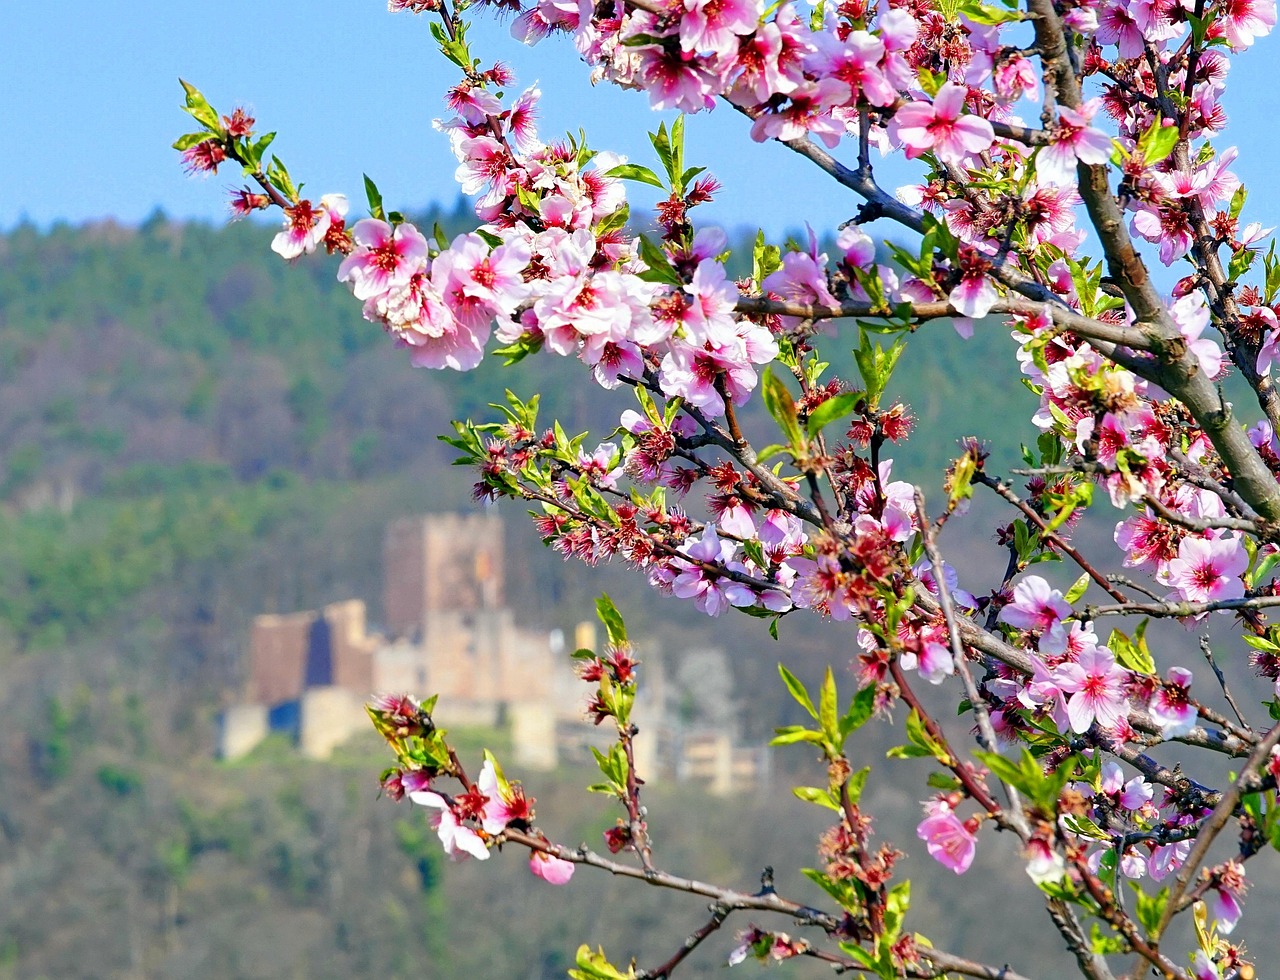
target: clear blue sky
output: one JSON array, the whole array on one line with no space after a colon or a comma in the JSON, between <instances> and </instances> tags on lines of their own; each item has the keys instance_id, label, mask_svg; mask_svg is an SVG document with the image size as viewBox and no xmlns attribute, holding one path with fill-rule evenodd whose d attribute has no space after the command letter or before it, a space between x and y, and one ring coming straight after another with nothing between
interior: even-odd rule
<instances>
[{"instance_id":1,"label":"clear blue sky","mask_svg":"<svg viewBox=\"0 0 1280 980\"><path fill-rule=\"evenodd\" d=\"M388 13L382 0L229 0L209 5L188 0L0 1L0 230L27 218L39 225L108 217L136 223L158 207L173 216L222 220L234 169L204 180L185 177L169 144L185 130L178 76L194 82L222 112L244 103L265 127L280 131L274 149L313 193L344 191L359 199L362 171L377 179L389 206L412 209L455 198L454 159L430 120L446 114L439 95L456 74L433 49L425 17ZM858 201L781 146L752 144L741 116L722 108L689 119L688 162L707 165L727 186L711 218L727 225L759 224L775 234L808 221L827 230L854 214ZM659 120L642 95L591 84L570 43L557 38L528 49L480 15L473 47L479 56L514 64L522 84L538 80L543 91L543 137L584 127L594 147L626 153L639 162L654 163L643 133ZM1226 104L1233 124L1220 144L1242 148L1236 170L1253 192L1247 219L1280 224L1280 189L1276 189L1280 84L1274 65L1280 39L1272 36L1236 61ZM907 181L910 171L897 162L881 171L889 187Z\"/></svg>"}]
</instances>

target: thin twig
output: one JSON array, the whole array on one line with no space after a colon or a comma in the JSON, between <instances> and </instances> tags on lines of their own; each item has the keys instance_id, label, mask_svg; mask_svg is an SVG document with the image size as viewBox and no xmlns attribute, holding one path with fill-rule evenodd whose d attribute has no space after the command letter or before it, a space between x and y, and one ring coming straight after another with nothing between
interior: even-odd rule
<instances>
[{"instance_id":1,"label":"thin twig","mask_svg":"<svg viewBox=\"0 0 1280 980\"><path fill-rule=\"evenodd\" d=\"M1229 689L1223 673L1216 663L1207 635L1202 635L1199 640L1199 646L1214 674L1222 690L1226 700L1242 726L1249 732L1253 732L1252 726L1248 724Z\"/></svg>"},{"instance_id":2,"label":"thin twig","mask_svg":"<svg viewBox=\"0 0 1280 980\"><path fill-rule=\"evenodd\" d=\"M926 512L923 491L917 486L913 488L916 512L925 550L930 562L941 608L947 626L953 659L977 719L980 743L986 751L997 752L997 740L985 700L981 697L968 666L967 658L957 625L953 602L944 575L945 568ZM1012 785L1004 784L1009 801L1009 819L1019 837L1026 843L1031 837L1019 793Z\"/></svg>"}]
</instances>

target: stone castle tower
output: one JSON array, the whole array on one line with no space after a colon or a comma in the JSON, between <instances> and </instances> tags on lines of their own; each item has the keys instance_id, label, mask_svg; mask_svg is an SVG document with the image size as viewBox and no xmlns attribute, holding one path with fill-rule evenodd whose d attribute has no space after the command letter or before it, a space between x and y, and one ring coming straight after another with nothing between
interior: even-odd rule
<instances>
[{"instance_id":1,"label":"stone castle tower","mask_svg":"<svg viewBox=\"0 0 1280 980\"><path fill-rule=\"evenodd\" d=\"M441 694L441 701L511 704L546 699L552 667L546 636L520 628L505 601L502 519L494 514L436 514L395 520L386 530L383 549L384 584L383 601L386 628L393 639L422 652L413 665L417 673L412 688Z\"/></svg>"}]
</instances>

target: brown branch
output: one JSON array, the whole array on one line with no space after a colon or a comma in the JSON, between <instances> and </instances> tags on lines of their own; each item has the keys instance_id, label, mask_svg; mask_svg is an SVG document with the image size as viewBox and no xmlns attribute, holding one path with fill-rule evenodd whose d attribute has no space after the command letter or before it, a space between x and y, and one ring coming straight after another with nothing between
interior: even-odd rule
<instances>
[{"instance_id":1,"label":"brown branch","mask_svg":"<svg viewBox=\"0 0 1280 980\"><path fill-rule=\"evenodd\" d=\"M1217 680L1226 700L1243 728L1252 735L1254 729L1249 725L1230 691L1224 675L1218 666L1213 654L1208 635L1202 635L1199 640L1199 646Z\"/></svg>"},{"instance_id":2,"label":"brown branch","mask_svg":"<svg viewBox=\"0 0 1280 980\"><path fill-rule=\"evenodd\" d=\"M803 925L817 926L829 934L839 934L843 920L817 909L782 898L770 889L750 894L658 870L646 873L643 869L604 858L584 846L570 848L553 843L535 835L508 827L498 838L499 843L509 842L577 864L598 868L618 877L643 881L649 885L704 896L730 911L755 910L776 913L793 919ZM933 948L920 950L921 956L940 969L988 980L1030 980L1023 975L1005 967L991 967ZM908 975L926 980L937 977L937 972L908 967Z\"/></svg>"},{"instance_id":3,"label":"brown branch","mask_svg":"<svg viewBox=\"0 0 1280 980\"><path fill-rule=\"evenodd\" d=\"M1063 332L1069 331L1082 337L1106 341L1139 350L1147 350L1150 342L1142 332L1132 328L1091 319L1068 308L1015 296L1006 296L996 300L990 312L1023 315L1048 315ZM735 307L737 312L749 315L779 315L799 317L810 320L842 318L883 319L892 320L899 319L898 313L866 302L846 302L835 306L774 300L760 296L740 298ZM922 321L962 316L947 300L910 303L912 320Z\"/></svg>"},{"instance_id":4,"label":"brown branch","mask_svg":"<svg viewBox=\"0 0 1280 980\"><path fill-rule=\"evenodd\" d=\"M667 980L678 965L712 934L717 931L733 910L720 904L713 904L711 917L705 924L687 937L676 952L665 962L653 971L643 970L637 974L636 980Z\"/></svg>"},{"instance_id":5,"label":"brown branch","mask_svg":"<svg viewBox=\"0 0 1280 980\"><path fill-rule=\"evenodd\" d=\"M1144 615L1156 617L1192 617L1211 612L1229 610L1249 610L1280 606L1280 596L1265 595L1259 596L1201 602L1174 601L1142 602L1129 601L1122 604L1088 606L1079 614L1082 620L1090 620L1106 616L1123 615Z\"/></svg>"},{"instance_id":6,"label":"brown branch","mask_svg":"<svg viewBox=\"0 0 1280 980\"><path fill-rule=\"evenodd\" d=\"M1009 485L995 478L979 473L974 478L974 482L988 487L1014 506L1030 521L1040 529L1042 541L1068 555L1085 572L1111 596L1121 603L1126 603L1130 601L1124 594L1115 589L1106 576L1094 566L1073 546L1054 531L1050 530L1048 524L1039 514L1017 495Z\"/></svg>"}]
</instances>

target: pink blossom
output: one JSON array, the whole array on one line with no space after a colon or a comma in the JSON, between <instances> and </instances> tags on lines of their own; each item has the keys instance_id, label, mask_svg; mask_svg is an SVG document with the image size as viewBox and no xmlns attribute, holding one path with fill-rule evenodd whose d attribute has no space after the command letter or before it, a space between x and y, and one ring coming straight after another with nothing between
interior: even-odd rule
<instances>
[{"instance_id":1,"label":"pink blossom","mask_svg":"<svg viewBox=\"0 0 1280 980\"><path fill-rule=\"evenodd\" d=\"M1062 620L1071 614L1071 607L1063 600L1061 592L1051 588L1048 582L1039 576L1032 575L1027 577L1015 587L1013 601L1001 609L998 620L1020 629L1040 631L1039 649L1043 654L1061 654L1066 648L1067 635Z\"/></svg>"},{"instance_id":2,"label":"pink blossom","mask_svg":"<svg viewBox=\"0 0 1280 980\"><path fill-rule=\"evenodd\" d=\"M1053 675L1060 689L1071 696L1067 700L1066 711L1073 732L1084 733L1095 720L1102 729L1113 730L1129 708L1125 690L1130 675L1128 671L1117 664L1113 655L1103 647L1083 652L1076 662L1064 662L1054 670Z\"/></svg>"},{"instance_id":3,"label":"pink blossom","mask_svg":"<svg viewBox=\"0 0 1280 980\"><path fill-rule=\"evenodd\" d=\"M682 50L688 53L703 51L725 51L737 47L737 37L753 33L763 10L758 0L684 0L684 15L680 18L679 29Z\"/></svg>"},{"instance_id":4,"label":"pink blossom","mask_svg":"<svg viewBox=\"0 0 1280 980\"><path fill-rule=\"evenodd\" d=\"M512 192L514 183L511 169L514 164L509 152L501 142L489 136L476 136L458 140L456 152L461 162L455 173L455 178L461 186L462 192L467 195L481 195L477 203L481 208L493 208Z\"/></svg>"},{"instance_id":5,"label":"pink blossom","mask_svg":"<svg viewBox=\"0 0 1280 980\"><path fill-rule=\"evenodd\" d=\"M962 164L971 156L989 148L995 139L991 124L980 116L962 114L967 91L967 87L947 82L939 90L932 104L925 102L910 103L897 110L890 125L890 134L905 146L907 157L913 159L931 150L945 163Z\"/></svg>"},{"instance_id":6,"label":"pink blossom","mask_svg":"<svg viewBox=\"0 0 1280 980\"><path fill-rule=\"evenodd\" d=\"M752 139L759 143L770 139L785 140L798 139L808 135L815 136L830 148L836 147L845 131L844 124L831 116L833 110L848 103L852 97L848 84L839 78L827 76L814 83L808 83L790 92L781 104L768 103L750 128Z\"/></svg>"},{"instance_id":7,"label":"pink blossom","mask_svg":"<svg viewBox=\"0 0 1280 980\"><path fill-rule=\"evenodd\" d=\"M1182 599L1193 602L1203 602L1242 598L1244 594L1244 587L1241 577L1249 563L1248 555L1238 536L1233 534L1217 539L1194 537L1183 538L1178 547L1178 556L1170 561L1162 581L1176 590Z\"/></svg>"},{"instance_id":8,"label":"pink blossom","mask_svg":"<svg viewBox=\"0 0 1280 980\"><path fill-rule=\"evenodd\" d=\"M1124 2L1112 2L1106 4L1098 18L1096 36L1098 42L1105 45L1116 44L1121 58L1133 58L1142 54L1144 47L1143 33L1131 11L1131 4Z\"/></svg>"},{"instance_id":9,"label":"pink blossom","mask_svg":"<svg viewBox=\"0 0 1280 980\"><path fill-rule=\"evenodd\" d=\"M532 873L553 885L564 885L572 878L576 866L571 862L547 853L535 850L531 851L529 866Z\"/></svg>"},{"instance_id":10,"label":"pink blossom","mask_svg":"<svg viewBox=\"0 0 1280 980\"><path fill-rule=\"evenodd\" d=\"M1093 99L1085 103L1077 110L1060 105L1058 124L1050 132L1049 146L1040 148L1036 156L1036 173L1044 180L1061 185L1075 184L1077 161L1093 165L1109 163L1112 151L1112 141L1105 133L1088 125L1101 105L1101 99Z\"/></svg>"},{"instance_id":11,"label":"pink blossom","mask_svg":"<svg viewBox=\"0 0 1280 980\"><path fill-rule=\"evenodd\" d=\"M1276 24L1277 16L1275 0L1229 0L1224 4L1225 22L1225 35L1234 50L1242 50L1252 45L1256 38L1269 34Z\"/></svg>"},{"instance_id":12,"label":"pink blossom","mask_svg":"<svg viewBox=\"0 0 1280 980\"><path fill-rule=\"evenodd\" d=\"M272 250L286 259L293 260L304 254L311 254L324 239L332 224L345 218L348 210L348 203L345 195L336 194L322 196L318 207L304 199L285 209L284 229L274 237L271 246Z\"/></svg>"},{"instance_id":13,"label":"pink blossom","mask_svg":"<svg viewBox=\"0 0 1280 980\"><path fill-rule=\"evenodd\" d=\"M926 842L928 853L937 861L957 874L963 874L970 867L976 852L977 836L952 811L945 802L933 801L926 805L926 816L917 827L917 836Z\"/></svg>"},{"instance_id":14,"label":"pink blossom","mask_svg":"<svg viewBox=\"0 0 1280 980\"><path fill-rule=\"evenodd\" d=\"M1109 760L1103 763L1100 782L1101 793L1111 800L1113 804L1129 811L1139 811L1153 800L1153 787L1139 774L1125 782L1123 771L1118 763Z\"/></svg>"},{"instance_id":15,"label":"pink blossom","mask_svg":"<svg viewBox=\"0 0 1280 980\"><path fill-rule=\"evenodd\" d=\"M872 105L891 106L899 94L878 67L885 54L885 46L882 39L864 30L852 31L843 41L833 34L819 33L812 39L814 51L805 58L805 67L817 77L835 77L846 83L855 97L859 95Z\"/></svg>"},{"instance_id":16,"label":"pink blossom","mask_svg":"<svg viewBox=\"0 0 1280 980\"><path fill-rule=\"evenodd\" d=\"M1144 204L1138 207L1131 221L1131 228L1134 233L1154 244L1158 244L1160 261L1167 267L1187 253L1194 238L1193 231L1184 211L1178 207Z\"/></svg>"},{"instance_id":17,"label":"pink blossom","mask_svg":"<svg viewBox=\"0 0 1280 980\"><path fill-rule=\"evenodd\" d=\"M404 223L394 226L377 219L368 218L357 222L351 232L356 247L341 264L338 271L338 281L350 282L353 295L360 300L367 300L407 285L412 275L425 267L428 253L427 241L412 224Z\"/></svg>"},{"instance_id":18,"label":"pink blossom","mask_svg":"<svg viewBox=\"0 0 1280 980\"><path fill-rule=\"evenodd\" d=\"M788 94L797 88L797 84L782 71L779 61L783 48L783 37L777 24L771 21L764 24L751 35L741 38L737 59L740 70L732 88L726 97L736 105L751 106L767 102L774 94Z\"/></svg>"},{"instance_id":19,"label":"pink blossom","mask_svg":"<svg viewBox=\"0 0 1280 980\"><path fill-rule=\"evenodd\" d=\"M998 298L997 290L983 268L971 265L965 272L959 283L949 294L948 301L953 308L967 318L981 318L987 315ZM972 324L968 324L967 330L961 331L961 336L967 339L972 336Z\"/></svg>"},{"instance_id":20,"label":"pink blossom","mask_svg":"<svg viewBox=\"0 0 1280 980\"><path fill-rule=\"evenodd\" d=\"M720 541L713 525L707 525L701 539L688 541L679 550L688 559L676 559L672 567L676 574L671 583L672 593L681 598L692 598L697 608L715 618L731 606L749 606L754 604L756 598L749 588L724 576L715 570L703 565L727 565L734 557L736 546L732 541Z\"/></svg>"},{"instance_id":21,"label":"pink blossom","mask_svg":"<svg viewBox=\"0 0 1280 980\"><path fill-rule=\"evenodd\" d=\"M453 253L452 272L464 294L482 301L490 306L493 312L511 315L528 296L529 291L521 274L530 261L531 253L528 243L517 239L493 249L476 233L458 236L451 244L449 251Z\"/></svg>"},{"instance_id":22,"label":"pink blossom","mask_svg":"<svg viewBox=\"0 0 1280 980\"><path fill-rule=\"evenodd\" d=\"M450 806L442 795L430 791L409 793L411 801L430 808L429 822L437 832L446 853L452 860L462 860L469 856L485 861L490 855L484 842L475 831L461 824Z\"/></svg>"},{"instance_id":23,"label":"pink blossom","mask_svg":"<svg viewBox=\"0 0 1280 980\"><path fill-rule=\"evenodd\" d=\"M1232 933L1243 911L1241 903L1247 884L1243 865L1234 859L1222 866L1217 884L1207 893L1206 898L1211 917L1215 920L1217 930L1226 936Z\"/></svg>"},{"instance_id":24,"label":"pink blossom","mask_svg":"<svg viewBox=\"0 0 1280 980\"><path fill-rule=\"evenodd\" d=\"M944 643L933 640L921 640L921 652L917 654L908 652L901 655L901 665L905 670L918 669L922 677L934 685L940 684L948 677L955 673L955 663L950 648Z\"/></svg>"},{"instance_id":25,"label":"pink blossom","mask_svg":"<svg viewBox=\"0 0 1280 980\"><path fill-rule=\"evenodd\" d=\"M1189 689L1193 676L1191 671L1181 667L1170 668L1167 682L1153 696L1148 709L1152 717L1160 726L1163 737L1167 739L1187 734L1194 726L1197 719L1197 710L1190 702Z\"/></svg>"}]
</instances>

